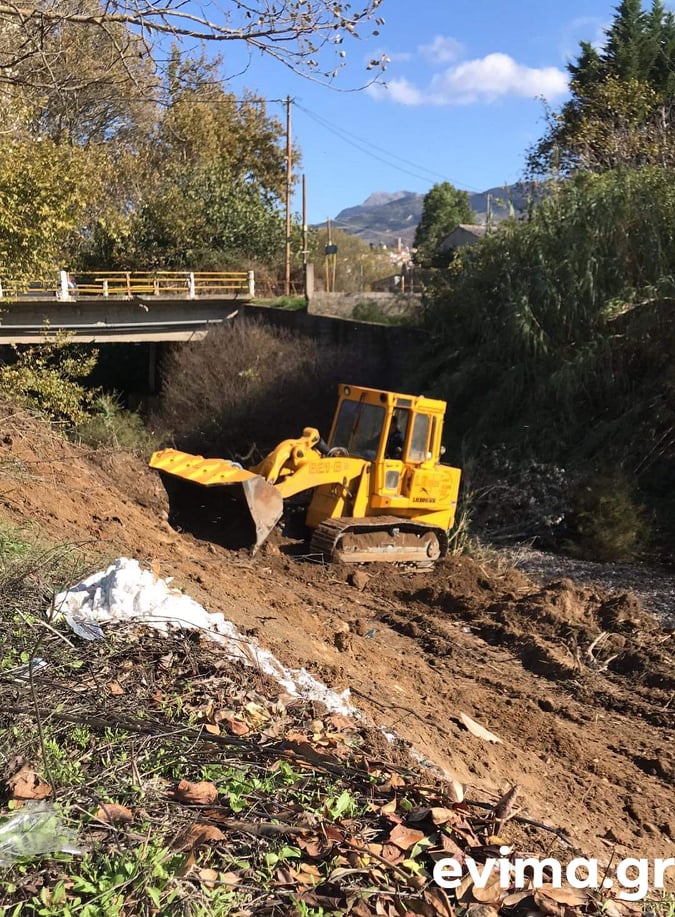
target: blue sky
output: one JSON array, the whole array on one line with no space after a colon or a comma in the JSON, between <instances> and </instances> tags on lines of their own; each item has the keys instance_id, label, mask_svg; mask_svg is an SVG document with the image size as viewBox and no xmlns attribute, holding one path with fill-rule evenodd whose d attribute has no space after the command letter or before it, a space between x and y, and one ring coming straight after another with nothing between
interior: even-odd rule
<instances>
[{"instance_id":1,"label":"blue sky","mask_svg":"<svg viewBox=\"0 0 675 917\"><path fill-rule=\"evenodd\" d=\"M543 96L556 108L566 99L566 61L576 54L579 40L600 41L603 29L611 22L617 1L592 0L383 0L379 11L384 20L379 36L345 41L346 65L330 90L302 79L273 61L254 55L244 75L231 77L228 84L235 92L244 86L269 99L293 98L292 138L302 151L302 171L306 174L309 222L334 218L341 209L361 203L371 192L407 190L424 193L436 182L446 180L473 192L519 180L522 174L525 151L543 132ZM383 78L386 84L352 92L367 79L366 61L383 53L391 59ZM243 61L238 48L225 57L224 74L235 73ZM283 116L282 104L271 103L270 112ZM300 194L295 193L294 210L300 211Z\"/></svg>"}]
</instances>

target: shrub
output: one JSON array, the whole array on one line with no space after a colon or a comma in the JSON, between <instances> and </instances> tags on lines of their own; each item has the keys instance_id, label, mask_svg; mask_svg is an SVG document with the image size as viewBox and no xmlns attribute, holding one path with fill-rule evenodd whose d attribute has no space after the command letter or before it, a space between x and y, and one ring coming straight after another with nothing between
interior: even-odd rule
<instances>
[{"instance_id":1,"label":"shrub","mask_svg":"<svg viewBox=\"0 0 675 917\"><path fill-rule=\"evenodd\" d=\"M262 453L267 451L282 439L299 436L305 426L316 426L324 437L328 435L336 399L337 383L347 381L356 384L376 384L378 372L372 361L347 348L332 348L256 321L242 320L210 333L203 342L177 346L165 361L162 370L163 387L160 412L153 422L172 431L178 444L187 450L227 457L246 456L254 443Z\"/></svg>"},{"instance_id":2,"label":"shrub","mask_svg":"<svg viewBox=\"0 0 675 917\"><path fill-rule=\"evenodd\" d=\"M612 470L607 473L599 472L582 482L573 498L570 539L566 546L573 555L600 561L627 561L636 559L645 548L648 540L649 528L644 509L636 497L634 486L629 478L621 471Z\"/></svg>"},{"instance_id":3,"label":"shrub","mask_svg":"<svg viewBox=\"0 0 675 917\"><path fill-rule=\"evenodd\" d=\"M380 304L372 300L362 300L356 304L352 311L352 318L358 321L362 321L380 324L393 325L414 324L416 320L414 313L398 314L390 314L384 311Z\"/></svg>"},{"instance_id":4,"label":"shrub","mask_svg":"<svg viewBox=\"0 0 675 917\"><path fill-rule=\"evenodd\" d=\"M86 352L83 348L71 345L71 336L59 331L52 337L46 337L43 343L23 349L15 347L16 361L11 364L0 366L0 384L5 395L27 407L35 409L53 422L60 423L70 427L82 422L98 393L96 389L88 389L80 380L86 379L95 367L98 356L97 351Z\"/></svg>"}]
</instances>

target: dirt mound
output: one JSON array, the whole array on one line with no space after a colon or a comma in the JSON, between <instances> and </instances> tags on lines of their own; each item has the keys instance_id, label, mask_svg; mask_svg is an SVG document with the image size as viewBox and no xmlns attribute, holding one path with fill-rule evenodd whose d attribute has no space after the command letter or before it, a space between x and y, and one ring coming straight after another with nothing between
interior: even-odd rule
<instances>
[{"instance_id":1,"label":"dirt mound","mask_svg":"<svg viewBox=\"0 0 675 917\"><path fill-rule=\"evenodd\" d=\"M607 834L621 836L620 855L664 856L674 837L672 639L629 596L615 597L562 580L542 587L514 571L500 572L467 558L451 559L431 574L324 566L304 557L307 547L280 538L254 559L178 533L168 526L163 491L157 476L133 457L88 452L65 442L26 416L5 412L0 448L0 500L4 516L51 540L76 542L100 558L127 555L149 563L212 611L221 611L244 631L254 634L288 666L303 666L338 690L348 687L370 721L398 733L423 756L464 783L477 798L497 798L513 784L520 784L523 814L561 826L589 855L602 856L619 843ZM501 738L497 746L468 732L460 717L464 712Z\"/></svg>"},{"instance_id":2,"label":"dirt mound","mask_svg":"<svg viewBox=\"0 0 675 917\"><path fill-rule=\"evenodd\" d=\"M672 722L668 701L675 687L675 667L672 660L671 642L655 620L632 594L609 596L590 588L581 587L569 580L554 581L541 588L514 570L501 574L491 573L470 558L451 558L429 577L420 576L397 581L386 573L371 582L371 587L397 601L405 610L388 615L387 621L412 637L424 635L429 650L442 653L452 621L463 620L487 642L512 649L525 668L551 681L583 679L585 692L601 694L606 704L614 705L607 693L609 685L618 698L627 692L626 703L641 709L650 722L666 725ZM606 677L596 684L592 676L601 673ZM660 713L651 708L660 701L664 708Z\"/></svg>"}]
</instances>

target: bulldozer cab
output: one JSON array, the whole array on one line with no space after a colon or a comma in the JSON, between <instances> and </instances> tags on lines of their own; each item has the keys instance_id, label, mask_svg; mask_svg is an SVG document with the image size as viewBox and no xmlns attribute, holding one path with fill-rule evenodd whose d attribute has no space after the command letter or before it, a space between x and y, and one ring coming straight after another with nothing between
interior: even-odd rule
<instances>
[{"instance_id":1,"label":"bulldozer cab","mask_svg":"<svg viewBox=\"0 0 675 917\"><path fill-rule=\"evenodd\" d=\"M414 464L438 463L440 455L440 442L445 404L437 400L344 385L339 387L340 398L329 440L329 448L374 462L398 460Z\"/></svg>"},{"instance_id":2,"label":"bulldozer cab","mask_svg":"<svg viewBox=\"0 0 675 917\"><path fill-rule=\"evenodd\" d=\"M416 515L436 511L439 505L444 505L445 497L439 497L439 482L448 476L440 462L445 402L420 396L413 396L346 385L339 386L339 401L329 440L330 447L337 454L361 458L371 465L355 495L354 513Z\"/></svg>"}]
</instances>

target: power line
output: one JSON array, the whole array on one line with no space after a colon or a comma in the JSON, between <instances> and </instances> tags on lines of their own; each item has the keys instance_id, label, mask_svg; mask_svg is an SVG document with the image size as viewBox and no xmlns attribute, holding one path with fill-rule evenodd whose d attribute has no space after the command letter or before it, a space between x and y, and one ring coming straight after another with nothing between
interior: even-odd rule
<instances>
[{"instance_id":1,"label":"power line","mask_svg":"<svg viewBox=\"0 0 675 917\"><path fill-rule=\"evenodd\" d=\"M385 164L390 167L424 181L429 181L429 177L449 180L447 176L413 162L350 132L333 124L323 117L301 105L295 99L295 105L323 128L333 133L345 142L353 146L372 158ZM474 192L480 193L479 189L453 182L457 187ZM415 173L388 160L396 160L415 169ZM372 152L373 149L378 150L386 155L386 159ZM421 175L424 171L428 175Z\"/></svg>"}]
</instances>

